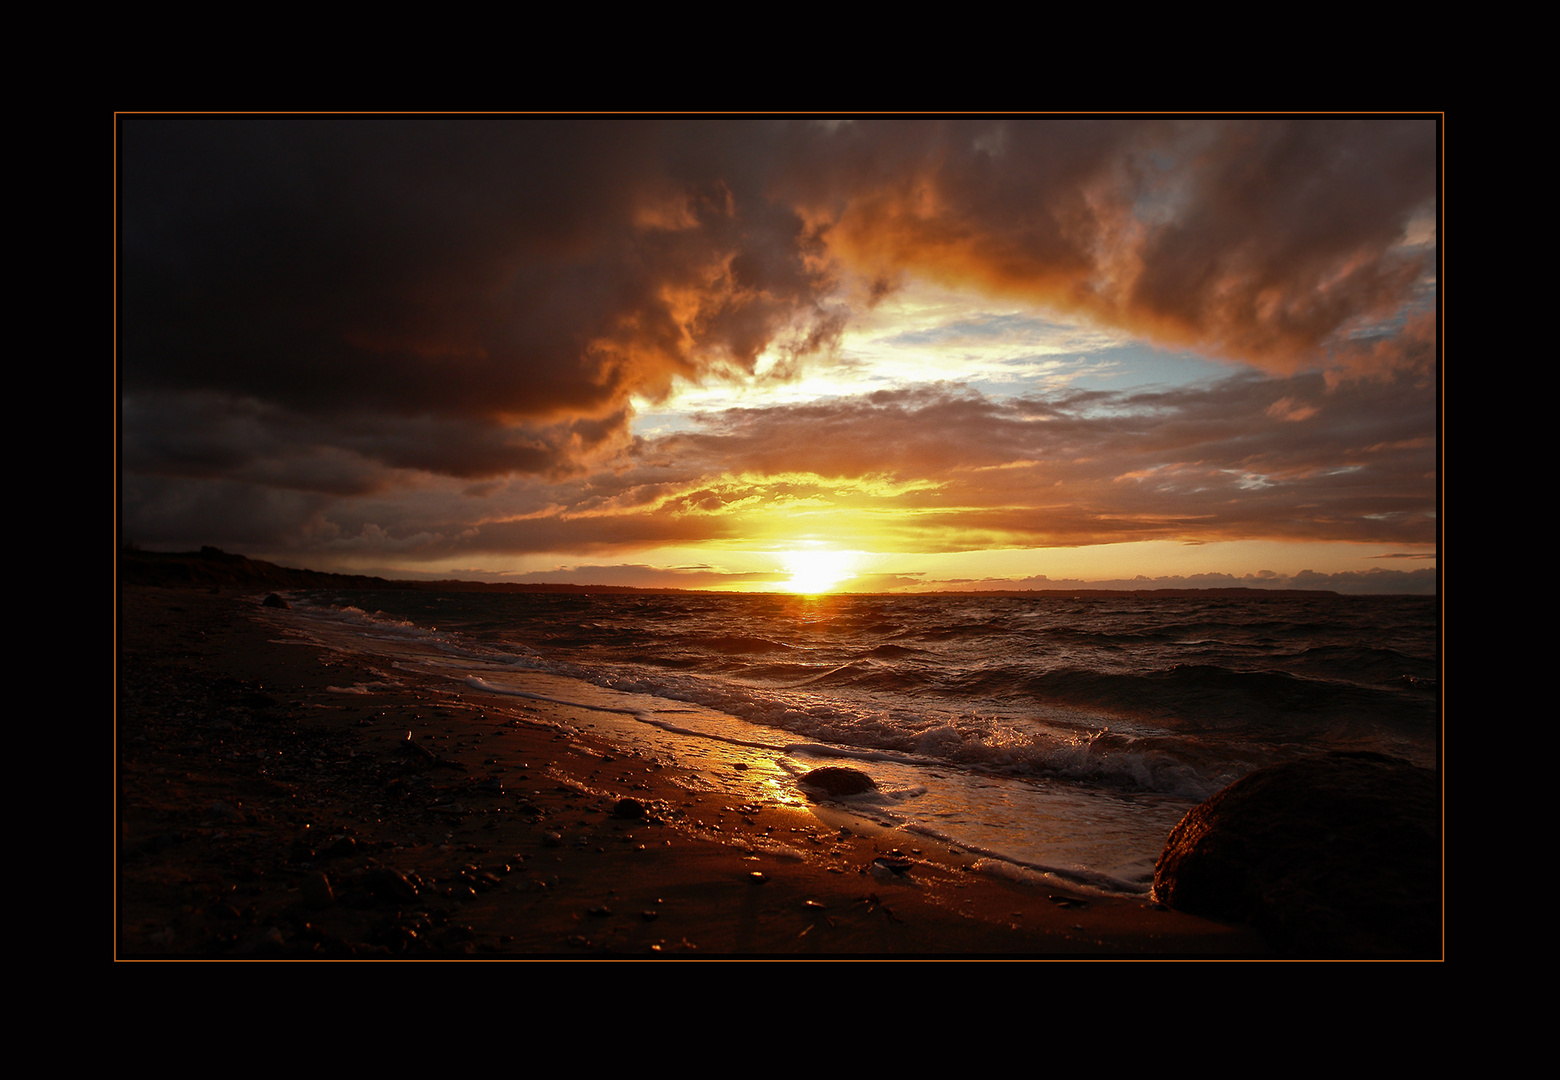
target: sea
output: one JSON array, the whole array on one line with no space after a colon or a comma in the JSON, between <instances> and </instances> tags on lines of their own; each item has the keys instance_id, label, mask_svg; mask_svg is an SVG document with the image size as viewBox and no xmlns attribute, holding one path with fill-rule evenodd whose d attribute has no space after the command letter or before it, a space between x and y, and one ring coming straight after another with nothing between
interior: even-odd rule
<instances>
[{"instance_id":1,"label":"sea","mask_svg":"<svg viewBox=\"0 0 1560 1080\"><path fill-rule=\"evenodd\" d=\"M289 627L324 646L363 655L393 681L396 671L419 671L467 702L491 695L577 705L580 729L630 752L678 762L698 782L740 800L776 800L828 810L902 834L904 848L946 847L1013 879L1051 879L1104 893L1145 897L1168 833L1193 806L1255 769L1323 751L1376 751L1436 769L1441 730L1439 601L1435 598L1212 590L1186 594L959 594L859 595L434 592L290 592ZM872 776L876 790L820 805L796 781L824 764L849 766Z\"/></svg>"}]
</instances>

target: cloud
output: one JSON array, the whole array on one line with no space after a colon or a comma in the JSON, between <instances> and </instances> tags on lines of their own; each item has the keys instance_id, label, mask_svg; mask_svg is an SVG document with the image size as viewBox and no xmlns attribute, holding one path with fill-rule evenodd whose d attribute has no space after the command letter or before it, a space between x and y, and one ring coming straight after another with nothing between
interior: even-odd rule
<instances>
[{"instance_id":1,"label":"cloud","mask_svg":"<svg viewBox=\"0 0 1560 1080\"><path fill-rule=\"evenodd\" d=\"M822 307L828 274L797 215L742 188L742 173L704 159L712 148L736 156L763 128L708 127L641 120L536 118L172 117L127 117L122 128L121 366L128 392L219 396L336 426L316 436L346 443L385 464L467 476L556 471L621 440L630 395L662 395L675 377L752 368L765 347L827 348L841 316ZM398 438L392 428L422 419L434 430Z\"/></svg>"},{"instance_id":2,"label":"cloud","mask_svg":"<svg viewBox=\"0 0 1560 1080\"><path fill-rule=\"evenodd\" d=\"M1437 123L1432 119L967 119L842 122L563 117L126 116L121 122L119 309L123 526L146 546L191 545L386 563L566 552L605 561L651 545L751 544L789 530L865 550L940 551L1161 539L1284 538L1424 545L1435 538ZM846 327L888 317L884 298L911 280L1017 299L1022 311L880 326L874 347L925 353L894 390L680 417L667 435L632 435L635 409L680 384L739 376L760 390L834 356ZM1235 362L1228 379L1159 389L1038 391L1038 355L1003 353L1003 398L963 386L998 371L977 352L1034 340L1039 327L1077 353L1131 335ZM934 372L958 343L968 369Z\"/></svg>"},{"instance_id":3,"label":"cloud","mask_svg":"<svg viewBox=\"0 0 1560 1080\"><path fill-rule=\"evenodd\" d=\"M1433 247L1413 241L1411 227L1434 219L1436 187L1436 124L1430 119L1327 118L1208 121L1013 118L1004 120L864 123L809 133L792 183L835 257L882 290L907 273L1014 295L1132 330L1162 344L1189 346L1282 373L1325 365L1353 331L1401 313L1433 266Z\"/></svg>"},{"instance_id":4,"label":"cloud","mask_svg":"<svg viewBox=\"0 0 1560 1080\"><path fill-rule=\"evenodd\" d=\"M1318 373L1277 379L1247 373L1175 390L1128 393L1067 391L1043 397L996 399L959 386L922 387L830 402L727 411L702 417L694 429L638 442L616 469L561 479L515 478L471 494L432 478L424 488L365 493L357 498L284 502L256 524L256 538L273 541L287 514L292 542L342 554L400 554L424 560L561 552L598 553L710 542L777 544L812 537L858 550L920 552L1082 545L1161 539L1196 542L1252 538L1418 544L1435 543L1436 509L1433 390L1377 378L1336 390ZM233 481L206 481L230 491Z\"/></svg>"},{"instance_id":5,"label":"cloud","mask_svg":"<svg viewBox=\"0 0 1560 1080\"><path fill-rule=\"evenodd\" d=\"M675 381L751 371L767 349L788 372L802 356L829 351L849 317L852 279L878 295L908 274L1013 295L1165 341L1286 372L1324 365L1333 353L1359 368L1403 363L1395 337L1350 338L1411 304L1434 249L1405 243L1406 229L1433 209L1436 129L1433 120L1324 119L1217 121L1066 119L816 122L563 117L265 117L129 116L122 121L120 359L125 391L185 411L227 409L220 454L254 457L265 442L288 441L302 457L328 446L385 466L472 478L590 468L625 447L631 397L658 399ZM136 421L125 420L138 467L175 472L192 458ZM258 425L241 439L237 417Z\"/></svg>"},{"instance_id":6,"label":"cloud","mask_svg":"<svg viewBox=\"0 0 1560 1080\"><path fill-rule=\"evenodd\" d=\"M581 564L562 566L549 571L484 575L484 579L514 583L560 583L627 586L641 588L706 589L748 585L777 586L787 580L790 575L782 571L756 572L737 572L710 565L669 567L657 567L642 564Z\"/></svg>"},{"instance_id":7,"label":"cloud","mask_svg":"<svg viewBox=\"0 0 1560 1080\"><path fill-rule=\"evenodd\" d=\"M720 491L721 509L757 498L755 510L785 511L784 528L817 530L846 542L913 550L1081 544L1163 538L1227 539L1242 536L1433 543L1435 531L1435 465L1433 392L1377 381L1355 384L1349 393L1330 392L1320 375L1275 379L1243 374L1199 386L1149 393L1068 392L1041 398L994 399L960 387L925 387L827 403L725 412L705 419L704 430L664 437L643 448L641 461L664 472L673 461L696 475L700 491ZM1306 419L1287 424L1269 420L1275 407ZM670 497L661 505L683 512L705 507Z\"/></svg>"}]
</instances>

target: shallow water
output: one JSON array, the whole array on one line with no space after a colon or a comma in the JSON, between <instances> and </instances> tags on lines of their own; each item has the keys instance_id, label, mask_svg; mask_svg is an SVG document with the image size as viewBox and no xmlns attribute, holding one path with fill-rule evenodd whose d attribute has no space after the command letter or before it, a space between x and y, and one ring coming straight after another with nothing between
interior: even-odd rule
<instances>
[{"instance_id":1,"label":"shallow water","mask_svg":"<svg viewBox=\"0 0 1560 1080\"><path fill-rule=\"evenodd\" d=\"M439 675L467 691L541 695L585 707L597 733L620 743L695 760L774 763L753 772L752 783L771 797L797 799L793 777L822 763L847 763L872 775L880 790L851 800L854 810L925 837L1125 894L1145 894L1166 834L1190 807L1254 768L1324 749L1374 750L1435 766L1439 718L1437 600L1419 597L1251 596L852 596L436 593L407 591L298 594L294 618L321 642Z\"/></svg>"}]
</instances>

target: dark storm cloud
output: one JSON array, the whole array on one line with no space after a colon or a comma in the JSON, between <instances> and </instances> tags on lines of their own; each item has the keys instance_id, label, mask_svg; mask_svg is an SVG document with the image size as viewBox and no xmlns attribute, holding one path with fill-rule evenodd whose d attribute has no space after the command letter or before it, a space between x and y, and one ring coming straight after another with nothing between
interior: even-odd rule
<instances>
[{"instance_id":1,"label":"dark storm cloud","mask_svg":"<svg viewBox=\"0 0 1560 1080\"><path fill-rule=\"evenodd\" d=\"M535 429L438 416L391 417L367 412L326 418L247 398L235 399L207 392L168 394L132 393L123 401L124 433L121 459L127 471L254 481L282 488L339 494L364 494L401 483L396 469L422 470L458 478L478 478L513 471L543 473L556 470L561 462L587 456L609 442L620 442L625 418L621 412L601 419L583 418Z\"/></svg>"},{"instance_id":2,"label":"dark storm cloud","mask_svg":"<svg viewBox=\"0 0 1560 1080\"><path fill-rule=\"evenodd\" d=\"M627 395L662 393L674 375L696 377L713 368L747 369L774 339L793 333L799 345L826 345L840 318L815 306L824 284L808 261L815 247L795 214L743 189L747 170L720 169L703 158L735 155L763 129L632 121L517 118L131 117L123 125L121 372L131 393L201 392L339 423L347 440L366 416L380 429L419 416L448 422L427 435L357 439L364 451L388 464L465 475L542 471L571 462L624 428ZM556 428L582 420L610 425L593 436Z\"/></svg>"},{"instance_id":3,"label":"dark storm cloud","mask_svg":"<svg viewBox=\"0 0 1560 1080\"><path fill-rule=\"evenodd\" d=\"M123 541L150 548L178 547L188 549L203 543L241 551L297 549L308 544L324 512L334 504L325 497L255 482L128 475L121 482L121 533Z\"/></svg>"}]
</instances>

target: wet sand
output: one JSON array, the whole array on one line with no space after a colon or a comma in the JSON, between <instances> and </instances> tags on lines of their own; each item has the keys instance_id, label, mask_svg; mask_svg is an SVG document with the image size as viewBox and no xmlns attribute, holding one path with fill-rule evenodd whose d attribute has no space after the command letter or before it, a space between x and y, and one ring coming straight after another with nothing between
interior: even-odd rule
<instances>
[{"instance_id":1,"label":"wet sand","mask_svg":"<svg viewBox=\"0 0 1560 1080\"><path fill-rule=\"evenodd\" d=\"M301 643L261 621L253 592L123 587L118 595L116 950L117 958L818 958L1251 957L1268 953L1255 933L1120 899L995 877L971 854L935 845L824 804L763 797L759 759L705 771L617 749L595 737L589 710L438 685Z\"/></svg>"}]
</instances>

